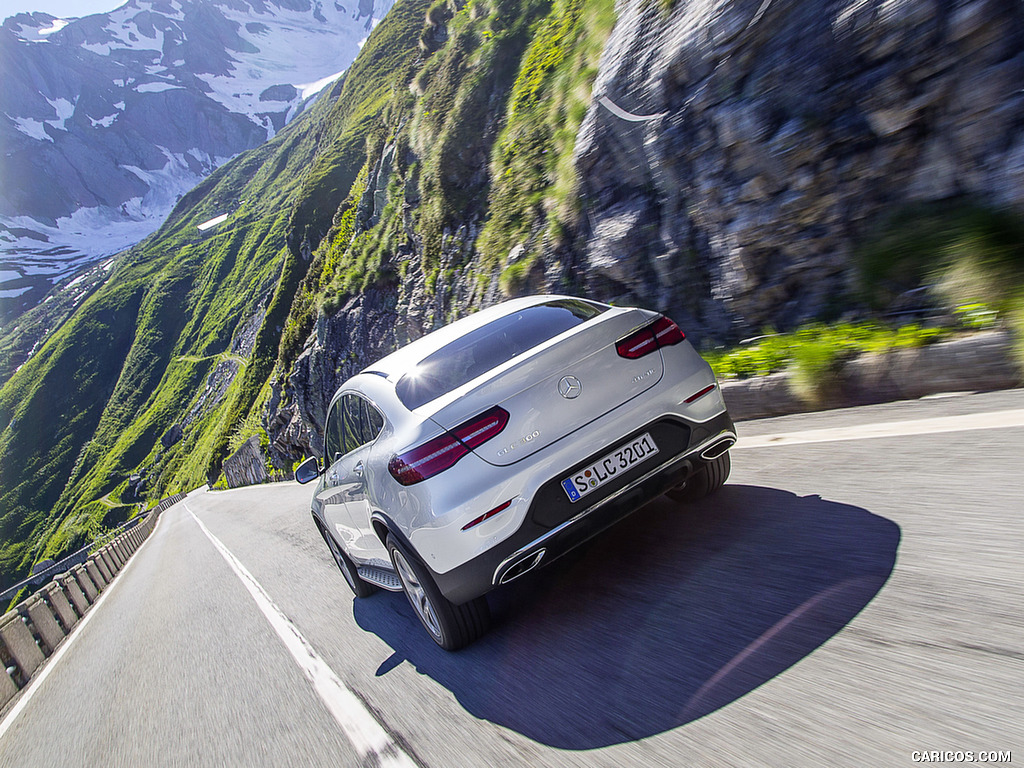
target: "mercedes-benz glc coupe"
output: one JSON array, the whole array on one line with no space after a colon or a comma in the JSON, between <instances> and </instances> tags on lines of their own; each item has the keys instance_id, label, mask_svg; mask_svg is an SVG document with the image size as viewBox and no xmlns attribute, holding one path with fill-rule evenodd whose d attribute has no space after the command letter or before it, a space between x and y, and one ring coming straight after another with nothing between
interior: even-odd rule
<instances>
[{"instance_id":1,"label":"mercedes-benz glc coupe","mask_svg":"<svg viewBox=\"0 0 1024 768\"><path fill-rule=\"evenodd\" d=\"M448 651L460 648L486 632L490 619L485 593L557 558L664 492L699 498L719 488L728 476L735 431L711 369L670 319L654 311L610 306L580 298L546 295L511 300L471 315L420 338L346 380L330 403L325 428L323 461L308 459L295 471L298 482L317 481L312 501L312 517L355 595L365 597L380 588L404 592L432 639Z\"/></svg>"}]
</instances>

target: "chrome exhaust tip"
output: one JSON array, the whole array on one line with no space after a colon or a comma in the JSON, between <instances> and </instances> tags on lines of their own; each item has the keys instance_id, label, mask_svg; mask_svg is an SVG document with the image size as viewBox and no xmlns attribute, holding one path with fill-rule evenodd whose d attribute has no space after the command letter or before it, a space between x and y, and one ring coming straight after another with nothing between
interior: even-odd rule
<instances>
[{"instance_id":1,"label":"chrome exhaust tip","mask_svg":"<svg viewBox=\"0 0 1024 768\"><path fill-rule=\"evenodd\" d=\"M501 575L498 580L498 584L505 584L523 575L538 566L546 553L546 549L541 549L509 564Z\"/></svg>"},{"instance_id":2,"label":"chrome exhaust tip","mask_svg":"<svg viewBox=\"0 0 1024 768\"><path fill-rule=\"evenodd\" d=\"M728 451L736 442L736 438L730 435L723 438L715 442L700 453L701 458L707 460L712 460L716 459Z\"/></svg>"}]
</instances>

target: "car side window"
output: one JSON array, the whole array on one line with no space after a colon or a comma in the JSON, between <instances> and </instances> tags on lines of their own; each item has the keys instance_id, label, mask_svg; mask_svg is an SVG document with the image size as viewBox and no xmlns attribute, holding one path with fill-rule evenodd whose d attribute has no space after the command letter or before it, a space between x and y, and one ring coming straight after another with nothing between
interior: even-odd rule
<instances>
[{"instance_id":1,"label":"car side window","mask_svg":"<svg viewBox=\"0 0 1024 768\"><path fill-rule=\"evenodd\" d=\"M324 439L325 445L325 464L330 465L343 455L342 414L341 401L337 401L329 412L325 429Z\"/></svg>"},{"instance_id":2,"label":"car side window","mask_svg":"<svg viewBox=\"0 0 1024 768\"><path fill-rule=\"evenodd\" d=\"M362 400L363 416L363 424L362 445L374 441L384 427L384 421L383 417L377 409L367 401Z\"/></svg>"},{"instance_id":3,"label":"car side window","mask_svg":"<svg viewBox=\"0 0 1024 768\"><path fill-rule=\"evenodd\" d=\"M346 454L358 448L362 443L363 422L362 411L362 399L355 395L345 394L339 402L343 413L343 428L342 453Z\"/></svg>"}]
</instances>

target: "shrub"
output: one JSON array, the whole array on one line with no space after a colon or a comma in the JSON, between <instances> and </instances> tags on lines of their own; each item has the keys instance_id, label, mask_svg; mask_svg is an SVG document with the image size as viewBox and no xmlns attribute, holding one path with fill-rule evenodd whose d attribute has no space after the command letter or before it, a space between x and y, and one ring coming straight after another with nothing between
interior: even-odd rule
<instances>
[{"instance_id":1,"label":"shrub","mask_svg":"<svg viewBox=\"0 0 1024 768\"><path fill-rule=\"evenodd\" d=\"M926 285L932 297L948 306L983 302L998 310L1005 308L1024 281L1024 222L1017 215L959 199L906 206L884 218L855 253L862 297L874 310L888 308L900 295Z\"/></svg>"},{"instance_id":2,"label":"shrub","mask_svg":"<svg viewBox=\"0 0 1024 768\"><path fill-rule=\"evenodd\" d=\"M818 324L806 326L792 333L776 334L769 328L762 337L729 350L712 350L703 352L717 377L724 378L745 378L790 369L806 384L808 393L817 388L828 388L828 379L846 359L857 354L870 352L879 353L898 348L923 346L943 338L948 332L938 328L924 328L914 323L894 329L872 322L854 324L846 323L829 326Z\"/></svg>"}]
</instances>

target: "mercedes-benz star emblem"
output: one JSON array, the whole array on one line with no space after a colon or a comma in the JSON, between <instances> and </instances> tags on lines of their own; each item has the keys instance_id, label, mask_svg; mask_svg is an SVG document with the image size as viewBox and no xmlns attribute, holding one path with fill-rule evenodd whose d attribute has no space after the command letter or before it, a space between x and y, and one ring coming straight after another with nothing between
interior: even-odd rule
<instances>
[{"instance_id":1,"label":"mercedes-benz star emblem","mask_svg":"<svg viewBox=\"0 0 1024 768\"><path fill-rule=\"evenodd\" d=\"M582 383L574 376L568 375L561 378L558 385L559 394L564 398L569 399L573 399L579 396L582 391Z\"/></svg>"}]
</instances>

